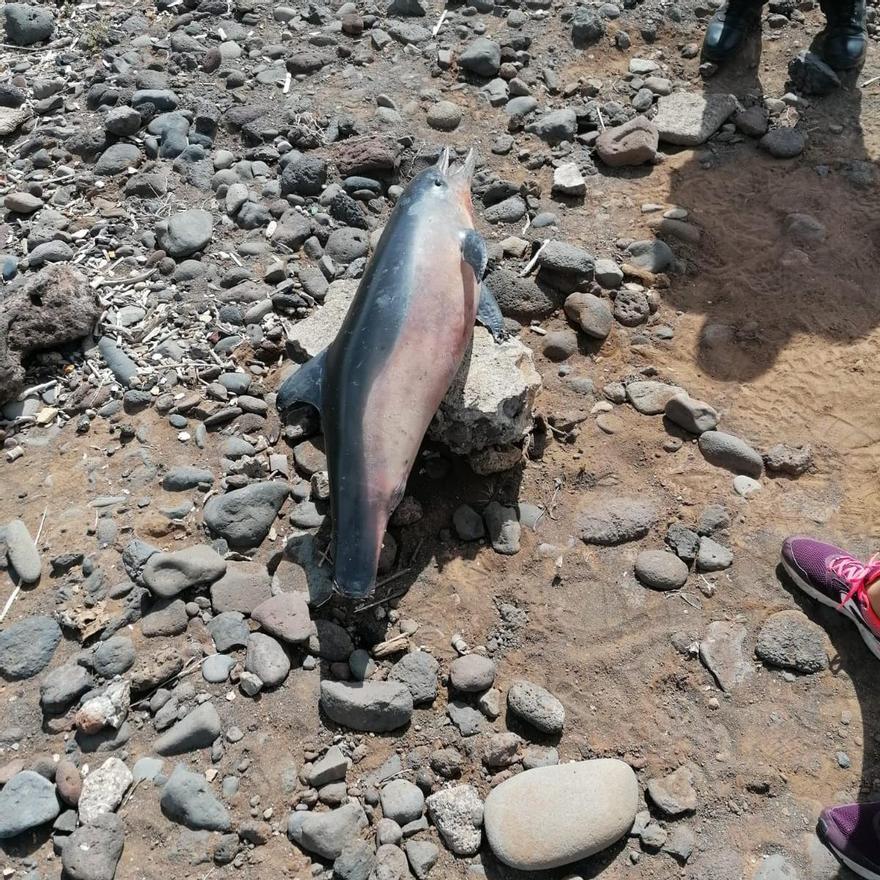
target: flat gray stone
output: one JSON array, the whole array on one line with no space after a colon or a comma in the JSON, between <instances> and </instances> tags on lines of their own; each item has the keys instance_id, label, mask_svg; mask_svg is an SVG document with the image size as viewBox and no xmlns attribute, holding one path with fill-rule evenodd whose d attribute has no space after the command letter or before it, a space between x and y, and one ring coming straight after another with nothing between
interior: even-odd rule
<instances>
[{"instance_id":1,"label":"flat gray stone","mask_svg":"<svg viewBox=\"0 0 880 880\"><path fill-rule=\"evenodd\" d=\"M701 661L712 674L721 689L726 692L730 692L750 679L753 673L753 669L744 648L748 630L741 624L728 621L714 621L709 625L705 638L700 642L699 651Z\"/></svg>"},{"instance_id":2,"label":"flat gray stone","mask_svg":"<svg viewBox=\"0 0 880 880\"><path fill-rule=\"evenodd\" d=\"M27 679L39 673L48 665L62 637L61 629L52 618L37 615L23 619L3 629L0 633L0 675L8 679Z\"/></svg>"},{"instance_id":3,"label":"flat gray stone","mask_svg":"<svg viewBox=\"0 0 880 880\"><path fill-rule=\"evenodd\" d=\"M202 209L189 209L172 216L168 222L166 231L160 234L159 239L160 247L170 256L177 259L191 256L201 250L210 242L213 231L213 219L211 213Z\"/></svg>"},{"instance_id":4,"label":"flat gray stone","mask_svg":"<svg viewBox=\"0 0 880 880\"><path fill-rule=\"evenodd\" d=\"M274 687L282 683L288 676L290 669L290 660L280 643L271 637L262 633L252 633L249 639L245 663L246 670L258 676L265 686Z\"/></svg>"},{"instance_id":5,"label":"flat gray stone","mask_svg":"<svg viewBox=\"0 0 880 880\"><path fill-rule=\"evenodd\" d=\"M658 590L673 590L681 588L686 582L688 575L688 567L679 557L672 553L661 550L647 550L641 552L638 556L635 563L635 573L638 580L646 586Z\"/></svg>"},{"instance_id":6,"label":"flat gray stone","mask_svg":"<svg viewBox=\"0 0 880 880\"><path fill-rule=\"evenodd\" d=\"M223 575L227 568L226 561L211 547L204 545L198 545L167 553L161 552L150 555L143 568L142 579L154 595L166 598L172 598L187 589L212 583Z\"/></svg>"},{"instance_id":7,"label":"flat gray stone","mask_svg":"<svg viewBox=\"0 0 880 880\"><path fill-rule=\"evenodd\" d=\"M432 655L424 651L414 651L403 656L392 668L388 676L388 680L402 683L411 692L413 703L417 705L434 703L438 692L438 681L439 663Z\"/></svg>"},{"instance_id":8,"label":"flat gray stone","mask_svg":"<svg viewBox=\"0 0 880 880\"><path fill-rule=\"evenodd\" d=\"M73 880L114 880L118 863L124 847L124 830L122 821L114 812L101 815L89 824L76 829L65 842L60 855L65 875Z\"/></svg>"},{"instance_id":9,"label":"flat gray stone","mask_svg":"<svg viewBox=\"0 0 880 880\"><path fill-rule=\"evenodd\" d=\"M664 816L671 818L696 811L697 806L697 794L694 788L694 780L692 771L687 766L682 766L675 771L662 778L649 779L647 786L647 792L650 799Z\"/></svg>"},{"instance_id":10,"label":"flat gray stone","mask_svg":"<svg viewBox=\"0 0 880 880\"><path fill-rule=\"evenodd\" d=\"M40 580L41 573L41 561L39 553L25 523L19 518L8 523L3 530L9 562L23 584L33 584Z\"/></svg>"},{"instance_id":11,"label":"flat gray stone","mask_svg":"<svg viewBox=\"0 0 880 880\"><path fill-rule=\"evenodd\" d=\"M626 386L626 395L632 406L640 413L646 415L657 415L663 413L671 399L683 393L684 389L677 386L651 380L630 382Z\"/></svg>"},{"instance_id":12,"label":"flat gray stone","mask_svg":"<svg viewBox=\"0 0 880 880\"><path fill-rule=\"evenodd\" d=\"M226 539L231 547L240 550L251 549L260 545L267 535L290 491L288 483L269 481L261 481L210 499L204 509L204 520L212 532Z\"/></svg>"},{"instance_id":13,"label":"flat gray stone","mask_svg":"<svg viewBox=\"0 0 880 880\"><path fill-rule=\"evenodd\" d=\"M685 146L696 146L707 141L735 111L738 105L735 97L729 94L701 92L676 92L669 95L660 97L657 103L657 112L653 122L658 131L660 140L669 143Z\"/></svg>"},{"instance_id":14,"label":"flat gray stone","mask_svg":"<svg viewBox=\"0 0 880 880\"><path fill-rule=\"evenodd\" d=\"M324 680L321 684L320 705L325 714L336 723L354 730L386 732L400 728L409 723L413 709L412 695L405 685L394 681L378 682L369 681L355 683Z\"/></svg>"},{"instance_id":15,"label":"flat gray stone","mask_svg":"<svg viewBox=\"0 0 880 880\"><path fill-rule=\"evenodd\" d=\"M251 613L252 619L257 621L266 632L291 644L302 644L307 642L313 635L317 635L317 629L310 616L308 605L304 597L298 593L280 593L261 602Z\"/></svg>"},{"instance_id":16,"label":"flat gray stone","mask_svg":"<svg viewBox=\"0 0 880 880\"><path fill-rule=\"evenodd\" d=\"M38 773L27 769L16 774L0 791L0 839L9 839L54 820L60 812L60 805L56 796L54 784Z\"/></svg>"},{"instance_id":17,"label":"flat gray stone","mask_svg":"<svg viewBox=\"0 0 880 880\"><path fill-rule=\"evenodd\" d=\"M229 562L224 575L212 584L210 590L211 601L215 612L221 613L236 612L249 615L259 606L271 598L271 579L266 568L262 563L246 562Z\"/></svg>"},{"instance_id":18,"label":"flat gray stone","mask_svg":"<svg viewBox=\"0 0 880 880\"><path fill-rule=\"evenodd\" d=\"M646 535L657 520L657 511L650 503L636 499L613 496L586 503L580 510L577 517L577 525L581 538L585 543L606 546L612 546L640 539Z\"/></svg>"},{"instance_id":19,"label":"flat gray stone","mask_svg":"<svg viewBox=\"0 0 880 880\"><path fill-rule=\"evenodd\" d=\"M736 474L742 474L755 478L760 477L763 471L763 460L760 454L741 438L731 434L713 430L701 434L698 443L701 453L708 462L718 467L724 468Z\"/></svg>"}]
</instances>

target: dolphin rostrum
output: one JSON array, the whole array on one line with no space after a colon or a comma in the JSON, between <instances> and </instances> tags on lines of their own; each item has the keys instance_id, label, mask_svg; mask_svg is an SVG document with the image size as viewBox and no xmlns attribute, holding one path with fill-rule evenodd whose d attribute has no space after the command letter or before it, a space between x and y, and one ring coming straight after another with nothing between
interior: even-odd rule
<instances>
[{"instance_id":1,"label":"dolphin rostrum","mask_svg":"<svg viewBox=\"0 0 880 880\"><path fill-rule=\"evenodd\" d=\"M331 545L335 588L346 598L369 596L374 587L379 556L389 517L401 499L424 435L468 349L475 319L487 326L497 340L505 337L502 315L490 291L480 283L488 261L485 243L475 228L469 187L476 160L472 150L460 168L449 170L449 150L444 150L437 164L416 176L399 198L368 265L338 335L328 347L285 380L277 394L277 406L283 413L298 403L312 404L321 414L328 468L333 534Z\"/></svg>"}]
</instances>

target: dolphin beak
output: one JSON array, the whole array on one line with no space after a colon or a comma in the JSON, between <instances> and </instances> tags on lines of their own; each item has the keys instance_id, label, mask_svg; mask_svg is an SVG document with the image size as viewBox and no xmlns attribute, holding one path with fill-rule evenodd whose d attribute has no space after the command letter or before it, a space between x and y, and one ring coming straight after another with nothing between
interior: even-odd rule
<instances>
[{"instance_id":1,"label":"dolphin beak","mask_svg":"<svg viewBox=\"0 0 880 880\"><path fill-rule=\"evenodd\" d=\"M438 171L445 177L448 173L450 157L450 150L448 147L444 147L438 160L435 166Z\"/></svg>"}]
</instances>

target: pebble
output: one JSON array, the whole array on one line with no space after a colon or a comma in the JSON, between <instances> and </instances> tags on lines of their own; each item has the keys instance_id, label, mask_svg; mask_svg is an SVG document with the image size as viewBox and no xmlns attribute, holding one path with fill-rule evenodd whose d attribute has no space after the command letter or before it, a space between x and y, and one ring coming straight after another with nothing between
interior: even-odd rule
<instances>
[{"instance_id":1,"label":"pebble","mask_svg":"<svg viewBox=\"0 0 880 880\"><path fill-rule=\"evenodd\" d=\"M211 213L202 209L190 209L174 215L169 219L166 230L160 234L159 239L160 246L171 257L177 259L188 257L204 249L211 239L213 234L213 219Z\"/></svg>"},{"instance_id":2,"label":"pebble","mask_svg":"<svg viewBox=\"0 0 880 880\"><path fill-rule=\"evenodd\" d=\"M482 842L483 804L475 788L469 785L461 785L440 791L428 797L426 803L430 817L447 847L457 856L474 856L478 851Z\"/></svg>"},{"instance_id":3,"label":"pebble","mask_svg":"<svg viewBox=\"0 0 880 880\"><path fill-rule=\"evenodd\" d=\"M559 166L554 170L552 191L561 196L574 198L583 196L586 192L586 181L575 163L570 161Z\"/></svg>"},{"instance_id":4,"label":"pebble","mask_svg":"<svg viewBox=\"0 0 880 880\"><path fill-rule=\"evenodd\" d=\"M74 830L63 846L61 853L61 860L65 876L73 880L114 880L118 863L124 847L124 831L122 821L115 813L100 814L92 822Z\"/></svg>"},{"instance_id":5,"label":"pebble","mask_svg":"<svg viewBox=\"0 0 880 880\"><path fill-rule=\"evenodd\" d=\"M416 839L407 842L405 846L405 853L411 869L417 880L427 880L432 869L440 859L440 850L432 841Z\"/></svg>"},{"instance_id":6,"label":"pebble","mask_svg":"<svg viewBox=\"0 0 880 880\"><path fill-rule=\"evenodd\" d=\"M202 674L205 681L209 683L222 683L228 680L230 672L235 665L235 659L225 654L217 654L209 655L202 664Z\"/></svg>"},{"instance_id":7,"label":"pebble","mask_svg":"<svg viewBox=\"0 0 880 880\"><path fill-rule=\"evenodd\" d=\"M251 616L267 633L291 644L306 644L312 636L317 636L317 628L311 620L307 603L301 594L293 593L280 593L263 601L252 610Z\"/></svg>"},{"instance_id":8,"label":"pebble","mask_svg":"<svg viewBox=\"0 0 880 880\"><path fill-rule=\"evenodd\" d=\"M452 662L449 672L451 686L458 691L466 693L481 693L491 687L495 679L496 669L495 663L487 657L476 654L469 654L458 658Z\"/></svg>"},{"instance_id":9,"label":"pebble","mask_svg":"<svg viewBox=\"0 0 880 880\"><path fill-rule=\"evenodd\" d=\"M476 541L485 536L485 529L483 519L470 505L461 505L454 511L453 518L453 525L459 538L464 541Z\"/></svg>"},{"instance_id":10,"label":"pebble","mask_svg":"<svg viewBox=\"0 0 880 880\"><path fill-rule=\"evenodd\" d=\"M288 676L290 669L290 660L280 643L270 636L260 633L252 633L248 642L245 664L246 670L258 676L265 686L274 687L282 683Z\"/></svg>"},{"instance_id":11,"label":"pebble","mask_svg":"<svg viewBox=\"0 0 880 880\"><path fill-rule=\"evenodd\" d=\"M227 809L217 798L212 791L209 783L203 775L189 771L182 764L178 764L163 787L160 796L160 807L168 818L193 830L228 831L232 823Z\"/></svg>"},{"instance_id":12,"label":"pebble","mask_svg":"<svg viewBox=\"0 0 880 880\"><path fill-rule=\"evenodd\" d=\"M699 651L701 660L714 677L721 689L728 693L752 678L753 670L744 648L748 635L746 628L741 624L729 621L714 621L709 625L705 638L700 642Z\"/></svg>"},{"instance_id":13,"label":"pebble","mask_svg":"<svg viewBox=\"0 0 880 880\"><path fill-rule=\"evenodd\" d=\"M701 434L698 442L700 450L704 457L710 464L727 469L736 474L742 474L755 478L760 477L763 471L763 459L750 445L740 438L734 435L714 430L710 430Z\"/></svg>"},{"instance_id":14,"label":"pebble","mask_svg":"<svg viewBox=\"0 0 880 880\"><path fill-rule=\"evenodd\" d=\"M291 813L288 822L288 834L291 839L308 852L313 853L323 858L333 860L337 859L348 845L359 837L361 832L368 824L367 818L359 803L353 802L323 813L313 813L295 812Z\"/></svg>"},{"instance_id":15,"label":"pebble","mask_svg":"<svg viewBox=\"0 0 880 880\"><path fill-rule=\"evenodd\" d=\"M685 394L679 394L669 399L665 408L665 415L673 423L693 434L699 435L707 431L714 430L717 426L719 419L717 411L710 405L702 401L694 399Z\"/></svg>"},{"instance_id":16,"label":"pebble","mask_svg":"<svg viewBox=\"0 0 880 880\"><path fill-rule=\"evenodd\" d=\"M700 538L700 543L696 563L698 571L707 572L720 571L730 567L733 561L732 551L706 536Z\"/></svg>"},{"instance_id":17,"label":"pebble","mask_svg":"<svg viewBox=\"0 0 880 880\"><path fill-rule=\"evenodd\" d=\"M565 329L552 331L545 336L543 341L542 350L545 357L554 362L561 362L568 359L578 351L578 341L576 333L572 329Z\"/></svg>"},{"instance_id":18,"label":"pebble","mask_svg":"<svg viewBox=\"0 0 880 880\"><path fill-rule=\"evenodd\" d=\"M755 653L763 661L769 665L808 674L814 674L827 668L829 664L824 631L799 610L784 610L770 616L764 623L759 632Z\"/></svg>"},{"instance_id":19,"label":"pebble","mask_svg":"<svg viewBox=\"0 0 880 880\"><path fill-rule=\"evenodd\" d=\"M30 770L24 770L15 775L0 791L0 839L9 839L54 820L60 812L60 807L56 796L54 784L42 775Z\"/></svg>"},{"instance_id":20,"label":"pebble","mask_svg":"<svg viewBox=\"0 0 880 880\"><path fill-rule=\"evenodd\" d=\"M212 583L225 573L227 566L226 561L209 546L199 545L167 553L161 552L150 555L143 568L143 581L154 595L165 598L174 597L187 589Z\"/></svg>"},{"instance_id":21,"label":"pebble","mask_svg":"<svg viewBox=\"0 0 880 880\"><path fill-rule=\"evenodd\" d=\"M685 765L665 777L649 779L647 785L647 793L651 801L660 811L663 815L672 818L695 811L697 807L697 794L694 788L694 780L692 771Z\"/></svg>"},{"instance_id":22,"label":"pebble","mask_svg":"<svg viewBox=\"0 0 880 880\"><path fill-rule=\"evenodd\" d=\"M657 415L664 412L670 400L683 393L683 389L677 386L651 380L630 382L626 386L626 394L629 401L638 412L645 415Z\"/></svg>"},{"instance_id":23,"label":"pebble","mask_svg":"<svg viewBox=\"0 0 880 880\"><path fill-rule=\"evenodd\" d=\"M501 62L501 48L498 42L485 37L479 37L469 43L461 53L458 59L459 66L463 69L483 77L488 78L497 75Z\"/></svg>"},{"instance_id":24,"label":"pebble","mask_svg":"<svg viewBox=\"0 0 880 880\"><path fill-rule=\"evenodd\" d=\"M610 497L588 502L580 508L577 517L577 527L581 538L585 543L606 546L612 546L637 540L647 535L657 518L657 511L650 503L633 498L619 497Z\"/></svg>"},{"instance_id":25,"label":"pebble","mask_svg":"<svg viewBox=\"0 0 880 880\"><path fill-rule=\"evenodd\" d=\"M213 639L216 650L222 652L239 647L246 647L250 633L243 614L239 612L223 612L215 616L207 623L207 627Z\"/></svg>"},{"instance_id":26,"label":"pebble","mask_svg":"<svg viewBox=\"0 0 880 880\"><path fill-rule=\"evenodd\" d=\"M432 655L424 651L413 651L403 656L391 669L388 675L388 680L401 683L408 689L415 705L420 705L433 703L438 693L438 685L437 678L439 670L439 663Z\"/></svg>"},{"instance_id":27,"label":"pebble","mask_svg":"<svg viewBox=\"0 0 880 880\"><path fill-rule=\"evenodd\" d=\"M521 527L515 507L504 506L492 500L485 508L483 514L491 544L496 553L504 555L514 555L519 552L520 546Z\"/></svg>"},{"instance_id":28,"label":"pebble","mask_svg":"<svg viewBox=\"0 0 880 880\"><path fill-rule=\"evenodd\" d=\"M271 578L263 564L251 562L229 562L222 577L213 582L210 589L211 603L215 611L219 613L238 612L244 614L251 614L261 605L271 598Z\"/></svg>"},{"instance_id":29,"label":"pebble","mask_svg":"<svg viewBox=\"0 0 880 880\"><path fill-rule=\"evenodd\" d=\"M550 734L561 734L565 721L565 710L561 702L543 687L527 681L516 681L511 686L507 695L507 704L510 711L521 720L524 721L543 733Z\"/></svg>"},{"instance_id":30,"label":"pebble","mask_svg":"<svg viewBox=\"0 0 880 880\"><path fill-rule=\"evenodd\" d=\"M609 847L627 833L632 825L638 806L639 790L635 774L627 764L614 758L569 763L529 770L503 782L491 791L484 805L484 825L487 839L493 852L504 864L522 871L537 871L560 867L588 857ZM549 823L545 821L549 814L555 818Z\"/></svg>"},{"instance_id":31,"label":"pebble","mask_svg":"<svg viewBox=\"0 0 880 880\"><path fill-rule=\"evenodd\" d=\"M209 747L221 733L221 722L216 709L212 702L205 702L194 709L154 742L153 749L157 754L164 756L176 755Z\"/></svg>"},{"instance_id":32,"label":"pebble","mask_svg":"<svg viewBox=\"0 0 880 880\"><path fill-rule=\"evenodd\" d=\"M427 122L430 127L440 131L454 131L460 124L462 117L462 112L458 105L450 101L439 101L431 106L427 114Z\"/></svg>"},{"instance_id":33,"label":"pebble","mask_svg":"<svg viewBox=\"0 0 880 880\"><path fill-rule=\"evenodd\" d=\"M316 634L310 637L308 644L308 649L310 653L318 655L324 659L333 662L347 662L354 648L351 637L345 629L332 621L320 619L315 621Z\"/></svg>"},{"instance_id":34,"label":"pebble","mask_svg":"<svg viewBox=\"0 0 880 880\"><path fill-rule=\"evenodd\" d=\"M677 555L660 550L644 550L638 556L635 563L635 573L638 580L646 586L658 590L674 590L683 587L688 577L688 567Z\"/></svg>"},{"instance_id":35,"label":"pebble","mask_svg":"<svg viewBox=\"0 0 880 880\"><path fill-rule=\"evenodd\" d=\"M674 253L666 243L657 239L636 241L627 246L626 251L629 262L638 267L654 273L664 272L675 260Z\"/></svg>"},{"instance_id":36,"label":"pebble","mask_svg":"<svg viewBox=\"0 0 880 880\"><path fill-rule=\"evenodd\" d=\"M424 809L425 801L424 794L417 786L405 779L398 779L392 781L383 787L380 794L383 815L393 820L402 826L414 821L421 817Z\"/></svg>"},{"instance_id":37,"label":"pebble","mask_svg":"<svg viewBox=\"0 0 880 880\"><path fill-rule=\"evenodd\" d=\"M366 841L358 839L354 839L345 846L333 864L333 877L339 880L369 880L376 864L376 856L372 845Z\"/></svg>"},{"instance_id":38,"label":"pebble","mask_svg":"<svg viewBox=\"0 0 880 880\"><path fill-rule=\"evenodd\" d=\"M759 146L775 158L788 159L796 157L804 151L806 144L806 137L800 130L792 128L776 128L769 131L760 139Z\"/></svg>"},{"instance_id":39,"label":"pebble","mask_svg":"<svg viewBox=\"0 0 880 880\"><path fill-rule=\"evenodd\" d=\"M604 340L610 334L613 323L613 317L611 307L606 299L588 293L574 292L567 297L564 304L564 311L569 320L588 336L595 339Z\"/></svg>"},{"instance_id":40,"label":"pebble","mask_svg":"<svg viewBox=\"0 0 880 880\"><path fill-rule=\"evenodd\" d=\"M281 507L289 493L289 485L281 482L259 481L240 489L236 489L210 499L204 509L204 521L212 532L226 539L230 546L239 550L251 549L260 545L267 535Z\"/></svg>"},{"instance_id":41,"label":"pebble","mask_svg":"<svg viewBox=\"0 0 880 880\"><path fill-rule=\"evenodd\" d=\"M3 528L2 532L9 561L22 583L28 585L36 583L40 579L42 566L40 556L33 539L24 522L18 518L10 522Z\"/></svg>"}]
</instances>

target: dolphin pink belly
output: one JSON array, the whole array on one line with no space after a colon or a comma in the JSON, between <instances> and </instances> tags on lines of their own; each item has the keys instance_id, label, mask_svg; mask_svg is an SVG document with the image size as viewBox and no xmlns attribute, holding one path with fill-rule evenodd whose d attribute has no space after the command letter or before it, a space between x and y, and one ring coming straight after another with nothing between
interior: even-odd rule
<instances>
[{"instance_id":1,"label":"dolphin pink belly","mask_svg":"<svg viewBox=\"0 0 880 880\"><path fill-rule=\"evenodd\" d=\"M436 235L432 237L433 252L413 255L417 267L414 298L393 349L373 383L364 415L364 446L372 500L390 513L404 487L425 433L460 365L471 339L479 298L478 285L472 269L462 261L459 237L451 231L438 242Z\"/></svg>"}]
</instances>

